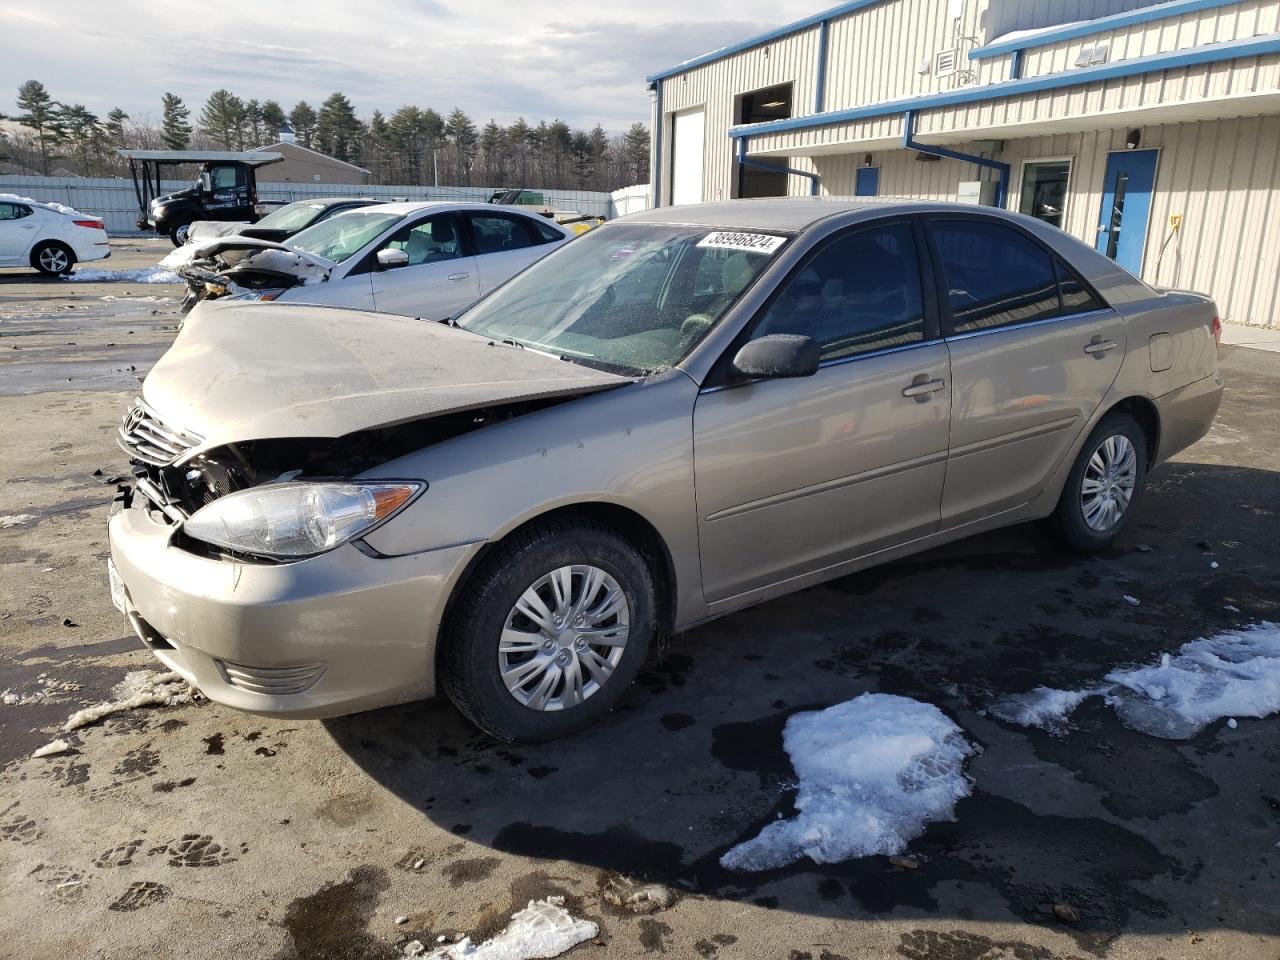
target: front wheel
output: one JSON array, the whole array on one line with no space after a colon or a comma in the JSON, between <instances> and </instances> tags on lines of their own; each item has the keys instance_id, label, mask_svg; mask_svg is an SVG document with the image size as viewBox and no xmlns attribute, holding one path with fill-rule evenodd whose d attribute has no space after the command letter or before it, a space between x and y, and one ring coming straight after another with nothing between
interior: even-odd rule
<instances>
[{"instance_id":1,"label":"front wheel","mask_svg":"<svg viewBox=\"0 0 1280 960\"><path fill-rule=\"evenodd\" d=\"M181 247L187 242L189 235L190 223L183 222L175 224L169 228L169 237L172 243L176 247Z\"/></svg>"},{"instance_id":2,"label":"front wheel","mask_svg":"<svg viewBox=\"0 0 1280 960\"><path fill-rule=\"evenodd\" d=\"M1141 425L1129 414L1112 412L1100 422L1081 449L1050 522L1067 546L1079 552L1093 552L1104 548L1114 542L1131 521L1136 502L1143 489L1147 468L1147 439Z\"/></svg>"},{"instance_id":3,"label":"front wheel","mask_svg":"<svg viewBox=\"0 0 1280 960\"><path fill-rule=\"evenodd\" d=\"M654 581L646 560L634 546L608 529L588 522L547 522L509 538L489 555L466 584L446 624L439 664L443 689L463 714L485 732L504 741L538 742L566 735L596 723L615 706L638 673L648 653L656 622Z\"/></svg>"},{"instance_id":4,"label":"front wheel","mask_svg":"<svg viewBox=\"0 0 1280 960\"><path fill-rule=\"evenodd\" d=\"M31 265L40 272L48 276L59 276L69 274L76 261L74 254L69 248L62 244L54 242L47 242L40 244L31 254Z\"/></svg>"}]
</instances>

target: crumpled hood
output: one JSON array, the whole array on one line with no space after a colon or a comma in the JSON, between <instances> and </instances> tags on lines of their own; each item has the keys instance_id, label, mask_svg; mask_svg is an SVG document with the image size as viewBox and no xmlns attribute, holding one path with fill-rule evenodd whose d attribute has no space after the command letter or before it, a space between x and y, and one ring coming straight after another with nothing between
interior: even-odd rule
<instances>
[{"instance_id":1,"label":"crumpled hood","mask_svg":"<svg viewBox=\"0 0 1280 960\"><path fill-rule=\"evenodd\" d=\"M233 233L226 236L195 240L175 249L161 261L161 265L192 279L203 280L208 278L210 264L215 272L246 271L258 270L293 277L300 284L326 281L336 265L334 261L272 241Z\"/></svg>"},{"instance_id":2,"label":"crumpled hood","mask_svg":"<svg viewBox=\"0 0 1280 960\"><path fill-rule=\"evenodd\" d=\"M188 230L188 244L199 243L238 233L251 225L246 221L219 221L204 220L191 223Z\"/></svg>"},{"instance_id":3,"label":"crumpled hood","mask_svg":"<svg viewBox=\"0 0 1280 960\"><path fill-rule=\"evenodd\" d=\"M142 396L166 424L201 435L203 451L229 442L288 437L339 437L356 431L506 402L597 391L628 383L628 379L511 346L490 343L486 338L430 321L337 308L281 304L213 303L200 304L188 317L178 338L146 377Z\"/></svg>"}]
</instances>

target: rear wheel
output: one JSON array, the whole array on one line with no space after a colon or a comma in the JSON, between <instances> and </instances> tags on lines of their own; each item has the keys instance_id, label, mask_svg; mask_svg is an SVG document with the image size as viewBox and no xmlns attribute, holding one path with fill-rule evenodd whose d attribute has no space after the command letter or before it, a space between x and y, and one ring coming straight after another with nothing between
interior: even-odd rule
<instances>
[{"instance_id":1,"label":"rear wheel","mask_svg":"<svg viewBox=\"0 0 1280 960\"><path fill-rule=\"evenodd\" d=\"M1147 468L1147 441L1143 429L1133 417L1124 413L1111 413L1100 422L1081 449L1050 522L1060 536L1069 547L1080 552L1093 552L1113 543L1131 521L1135 505L1144 485Z\"/></svg>"},{"instance_id":2,"label":"rear wheel","mask_svg":"<svg viewBox=\"0 0 1280 960\"><path fill-rule=\"evenodd\" d=\"M629 543L606 528L585 522L546 522L531 527L498 546L469 579L446 624L440 661L442 687L461 712L484 731L501 740L533 742L564 736L597 722L614 707L639 671L647 655L656 622L654 581L643 556Z\"/></svg>"},{"instance_id":3,"label":"rear wheel","mask_svg":"<svg viewBox=\"0 0 1280 960\"><path fill-rule=\"evenodd\" d=\"M58 276L70 273L76 261L74 253L70 248L63 244L52 241L47 241L38 245L32 252L30 261L32 266L43 274L51 276Z\"/></svg>"}]
</instances>

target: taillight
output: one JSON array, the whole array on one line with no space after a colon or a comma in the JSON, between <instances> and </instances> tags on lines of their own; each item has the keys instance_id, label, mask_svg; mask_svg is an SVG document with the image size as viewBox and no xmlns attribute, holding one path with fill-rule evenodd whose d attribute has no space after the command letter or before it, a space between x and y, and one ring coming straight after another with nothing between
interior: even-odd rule
<instances>
[{"instance_id":1,"label":"taillight","mask_svg":"<svg viewBox=\"0 0 1280 960\"><path fill-rule=\"evenodd\" d=\"M74 224L81 227L99 229L105 230L105 226L103 222L99 220L73 220Z\"/></svg>"},{"instance_id":2,"label":"taillight","mask_svg":"<svg viewBox=\"0 0 1280 960\"><path fill-rule=\"evenodd\" d=\"M1211 327L1211 331L1216 345L1220 346L1222 337L1222 325L1220 317L1216 315L1212 318Z\"/></svg>"}]
</instances>

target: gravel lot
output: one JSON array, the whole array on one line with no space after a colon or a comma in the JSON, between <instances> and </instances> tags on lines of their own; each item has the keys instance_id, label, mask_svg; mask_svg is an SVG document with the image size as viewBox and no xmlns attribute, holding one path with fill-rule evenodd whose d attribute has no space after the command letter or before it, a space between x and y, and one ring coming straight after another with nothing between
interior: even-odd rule
<instances>
[{"instance_id":1,"label":"gravel lot","mask_svg":"<svg viewBox=\"0 0 1280 960\"><path fill-rule=\"evenodd\" d=\"M995 697L1041 685L1080 688L1118 664L1146 661L1197 637L1259 620L1280 621L1276 573L1280 565L1280 355L1236 347L1222 350L1228 393L1214 432L1153 475L1133 531L1103 557L1063 556L1028 526L988 535L782 599L676 637L608 722L588 734L541 747L501 748L475 733L442 701L325 722L275 722L204 703L130 711L69 735L72 753L30 760L72 711L104 699L127 672L154 665L111 605L105 581L105 518L112 477L127 467L112 438L121 410L177 328L177 285L51 281L17 271L0 272L0 688L18 702L0 704L0 955L34 958L397 958L405 941L491 935L530 900L555 895L601 930L573 956L809 960L903 956L912 960L1052 960L1071 957L1280 958L1280 718L1213 724L1189 741L1158 740L1127 728L1098 700L1084 705L1061 737L996 722L983 710ZM786 717L868 691L902 694L938 705L982 750L967 765L975 787L951 823L934 823L903 858L797 865L764 874L733 874L718 865L721 853L793 808L792 771L780 739ZM618 910L601 893L618 874L669 885L675 904L647 916ZM124 240L100 269L153 266L168 243Z\"/></svg>"}]
</instances>

